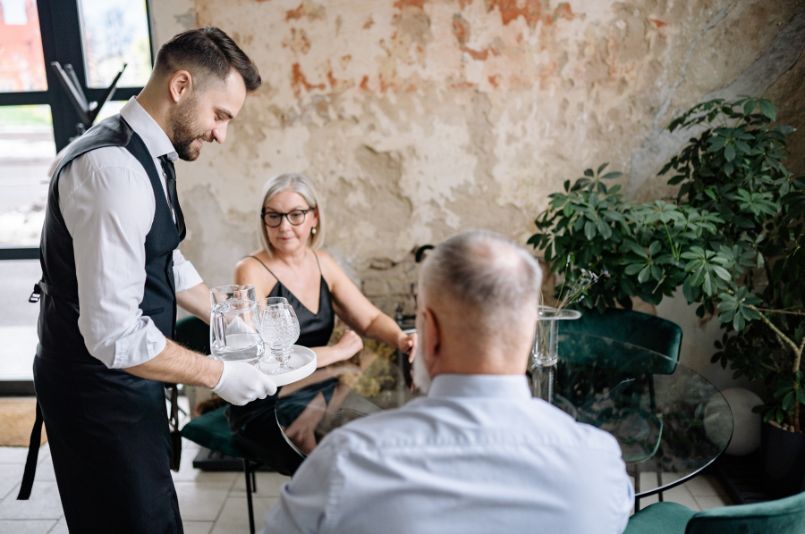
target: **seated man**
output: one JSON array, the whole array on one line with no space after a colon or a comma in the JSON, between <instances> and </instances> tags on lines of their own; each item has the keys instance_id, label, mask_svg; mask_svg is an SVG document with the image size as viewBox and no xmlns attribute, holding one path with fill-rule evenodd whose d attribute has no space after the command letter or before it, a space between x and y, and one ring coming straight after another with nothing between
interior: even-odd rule
<instances>
[{"instance_id":1,"label":"seated man","mask_svg":"<svg viewBox=\"0 0 805 534\"><path fill-rule=\"evenodd\" d=\"M536 262L527 252L495 234L478 231L452 237L431 252L422 268L419 285L414 381L427 396L415 399L403 407L358 419L326 436L285 487L278 502L266 517L266 533L312 532L457 533L527 532L620 533L625 528L634 494L616 440L603 431L573 421L571 417L547 403L531 397L525 373L537 317L541 273Z\"/></svg>"}]
</instances>

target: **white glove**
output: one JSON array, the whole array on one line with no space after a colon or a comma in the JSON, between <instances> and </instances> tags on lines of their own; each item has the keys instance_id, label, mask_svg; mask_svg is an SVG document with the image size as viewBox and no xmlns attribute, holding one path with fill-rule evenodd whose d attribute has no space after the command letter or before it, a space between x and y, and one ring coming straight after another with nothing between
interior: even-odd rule
<instances>
[{"instance_id":1,"label":"white glove","mask_svg":"<svg viewBox=\"0 0 805 534\"><path fill-rule=\"evenodd\" d=\"M253 365L244 362L232 361L223 361L223 371L218 383L212 390L220 397L231 404L242 406L256 399L261 399L276 393L277 387L272 379Z\"/></svg>"}]
</instances>

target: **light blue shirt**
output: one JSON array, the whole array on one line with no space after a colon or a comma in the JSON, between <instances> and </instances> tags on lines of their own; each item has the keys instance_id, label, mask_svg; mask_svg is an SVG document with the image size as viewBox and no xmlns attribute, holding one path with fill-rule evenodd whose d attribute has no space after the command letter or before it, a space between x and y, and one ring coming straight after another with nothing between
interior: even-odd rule
<instances>
[{"instance_id":1,"label":"light blue shirt","mask_svg":"<svg viewBox=\"0 0 805 534\"><path fill-rule=\"evenodd\" d=\"M473 375L439 375L434 379L428 396L413 400L401 408L368 416L346 425L327 436L284 487L278 503L267 513L265 534L278 533L462 533L533 532L558 533L622 533L633 504L633 490L615 438L591 426L576 423L570 416L542 400L531 398L525 376Z\"/></svg>"}]
</instances>

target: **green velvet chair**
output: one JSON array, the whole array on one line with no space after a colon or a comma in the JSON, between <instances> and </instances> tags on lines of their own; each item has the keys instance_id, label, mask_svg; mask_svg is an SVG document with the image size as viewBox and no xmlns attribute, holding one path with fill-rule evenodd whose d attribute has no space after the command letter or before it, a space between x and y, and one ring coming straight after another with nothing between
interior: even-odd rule
<instances>
[{"instance_id":1,"label":"green velvet chair","mask_svg":"<svg viewBox=\"0 0 805 534\"><path fill-rule=\"evenodd\" d=\"M680 504L668 502L654 504L637 513L630 518L625 534L798 534L805 533L805 491L796 495L777 500L760 503L722 507L700 512L696 512Z\"/></svg>"},{"instance_id":2,"label":"green velvet chair","mask_svg":"<svg viewBox=\"0 0 805 534\"><path fill-rule=\"evenodd\" d=\"M558 333L564 338L560 340L559 353L561 358L571 361L575 359L584 360L591 357L602 358L621 358L626 361L610 361L611 366L623 369L631 368L636 372L649 374L649 383L651 404L650 408L652 415L657 413L655 400L653 374L671 374L676 370L681 349L682 337L682 329L672 321L637 311L620 309L608 309L602 312L591 310L584 310L581 317L576 320L560 321ZM584 345L584 336L607 338L638 347L642 347L665 356L665 360L654 360L649 367L643 362L634 360L634 354L599 354L596 350L592 354L582 354L575 350ZM658 464L656 468L658 486L662 485L660 464L661 450L661 432L653 452ZM640 462L632 463L636 494L640 489ZM635 498L635 509L639 511L639 498ZM662 502L663 496L661 491L657 496Z\"/></svg>"},{"instance_id":3,"label":"green velvet chair","mask_svg":"<svg viewBox=\"0 0 805 534\"><path fill-rule=\"evenodd\" d=\"M255 530L252 493L257 491L255 471L264 463L244 449L244 444L235 435L230 428L225 413L226 405L192 419L181 430L182 437L186 438L210 450L235 458L241 459L245 480L250 531L254 534ZM209 354L209 326L193 316L177 321L175 339L180 344L203 354Z\"/></svg>"}]
</instances>

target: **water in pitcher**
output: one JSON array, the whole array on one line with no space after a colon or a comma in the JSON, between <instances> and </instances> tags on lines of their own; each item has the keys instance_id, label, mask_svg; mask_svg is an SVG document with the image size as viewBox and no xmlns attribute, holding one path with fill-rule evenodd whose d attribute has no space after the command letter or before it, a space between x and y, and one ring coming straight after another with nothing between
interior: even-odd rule
<instances>
[{"instance_id":1,"label":"water in pitcher","mask_svg":"<svg viewBox=\"0 0 805 534\"><path fill-rule=\"evenodd\" d=\"M213 347L213 356L218 359L230 361L243 361L249 363L255 363L263 355L263 343L259 333L233 333L226 335L226 344L219 344Z\"/></svg>"}]
</instances>

